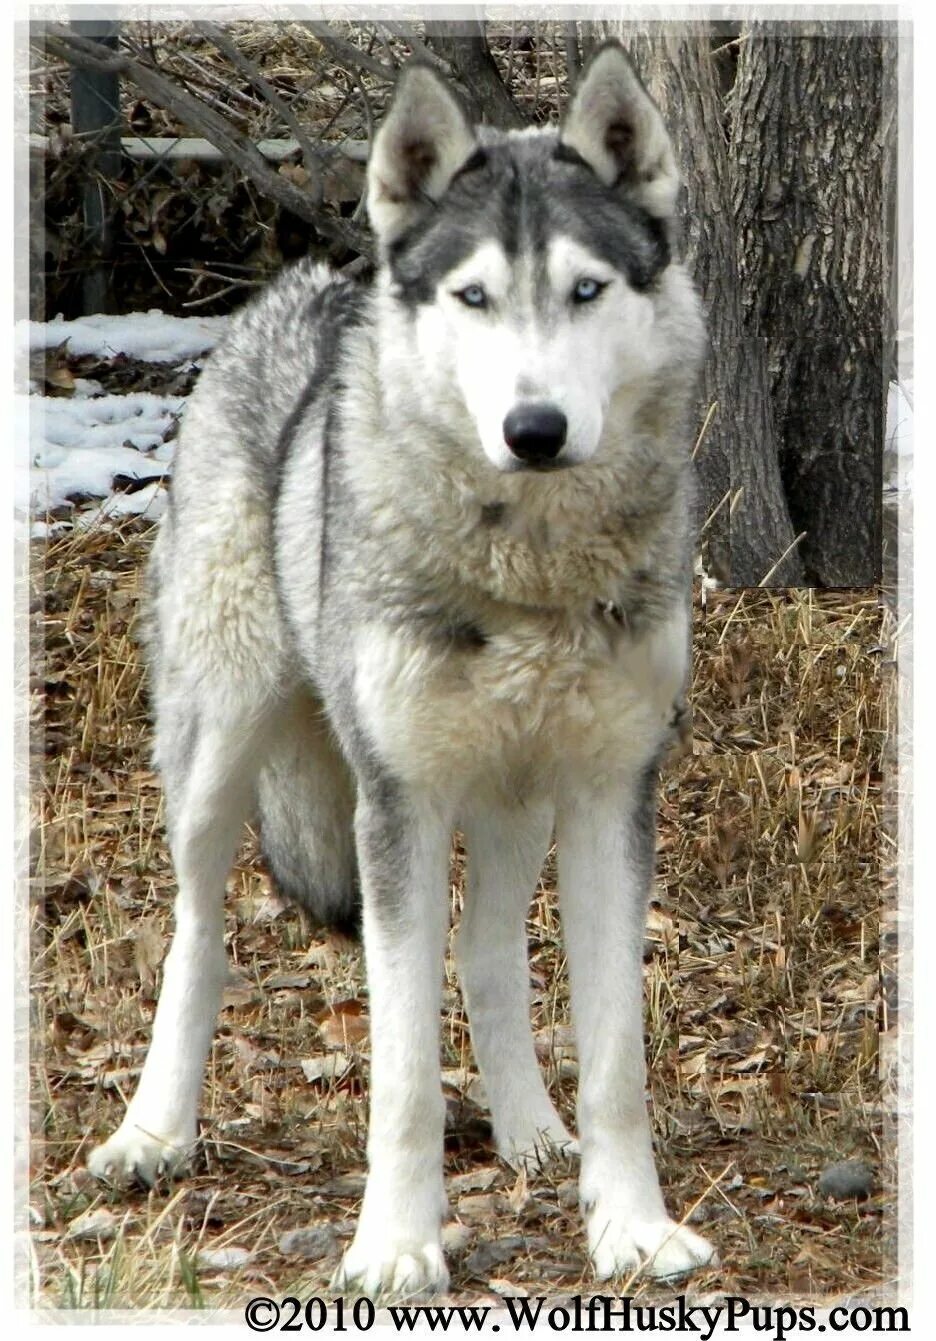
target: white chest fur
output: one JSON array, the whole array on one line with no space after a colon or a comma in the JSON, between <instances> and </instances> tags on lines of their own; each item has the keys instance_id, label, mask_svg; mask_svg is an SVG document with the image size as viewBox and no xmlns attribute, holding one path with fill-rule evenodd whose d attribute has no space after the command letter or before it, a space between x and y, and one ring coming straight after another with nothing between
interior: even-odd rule
<instances>
[{"instance_id":1,"label":"white chest fur","mask_svg":"<svg viewBox=\"0 0 936 1341\"><path fill-rule=\"evenodd\" d=\"M688 650L686 613L678 608L668 621L635 639L610 616L592 608L586 613L528 611L491 622L479 646L450 645L414 634L410 629L371 624L361 630L355 650L357 704L369 738L388 769L413 786L434 788L455 783L457 791L482 788L550 792L564 773L586 769L590 775L624 773L646 765L666 737L674 703L684 683Z\"/></svg>"}]
</instances>

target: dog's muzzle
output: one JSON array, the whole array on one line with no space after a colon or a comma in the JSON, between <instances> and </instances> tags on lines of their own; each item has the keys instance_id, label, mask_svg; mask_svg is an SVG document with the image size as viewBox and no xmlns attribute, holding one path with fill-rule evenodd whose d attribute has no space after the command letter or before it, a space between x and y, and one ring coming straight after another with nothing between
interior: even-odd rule
<instances>
[{"instance_id":1,"label":"dog's muzzle","mask_svg":"<svg viewBox=\"0 0 936 1341\"><path fill-rule=\"evenodd\" d=\"M503 423L504 441L514 456L529 466L543 468L556 464L556 459L567 439L567 417L555 406L548 404L527 403L516 406L506 416Z\"/></svg>"}]
</instances>

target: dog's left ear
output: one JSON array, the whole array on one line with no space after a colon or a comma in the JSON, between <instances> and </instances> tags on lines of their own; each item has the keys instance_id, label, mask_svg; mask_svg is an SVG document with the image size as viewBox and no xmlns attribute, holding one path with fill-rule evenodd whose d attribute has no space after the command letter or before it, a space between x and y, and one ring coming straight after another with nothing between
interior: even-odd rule
<instances>
[{"instance_id":1,"label":"dog's left ear","mask_svg":"<svg viewBox=\"0 0 936 1341\"><path fill-rule=\"evenodd\" d=\"M575 151L609 187L619 182L639 205L656 218L665 218L673 215L680 181L672 147L662 118L625 51L617 42L609 42L598 50L583 73L560 133L561 143Z\"/></svg>"},{"instance_id":2,"label":"dog's left ear","mask_svg":"<svg viewBox=\"0 0 936 1341\"><path fill-rule=\"evenodd\" d=\"M404 68L399 76L390 107L376 135L367 170L367 207L373 230L384 247L393 242L428 204L440 199L456 173L477 149L476 136L459 101L442 78L430 66L415 61Z\"/></svg>"}]
</instances>

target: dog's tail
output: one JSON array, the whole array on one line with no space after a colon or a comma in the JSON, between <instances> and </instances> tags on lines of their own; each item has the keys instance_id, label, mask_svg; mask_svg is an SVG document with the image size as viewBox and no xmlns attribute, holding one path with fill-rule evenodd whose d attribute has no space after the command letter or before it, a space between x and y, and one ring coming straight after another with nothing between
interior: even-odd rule
<instances>
[{"instance_id":1,"label":"dog's tail","mask_svg":"<svg viewBox=\"0 0 936 1341\"><path fill-rule=\"evenodd\" d=\"M284 709L259 774L258 789L261 847L268 869L279 892L305 909L315 924L330 927L351 935L360 934L360 897L353 834L355 796L353 779L333 736L320 703L306 691L299 691Z\"/></svg>"}]
</instances>

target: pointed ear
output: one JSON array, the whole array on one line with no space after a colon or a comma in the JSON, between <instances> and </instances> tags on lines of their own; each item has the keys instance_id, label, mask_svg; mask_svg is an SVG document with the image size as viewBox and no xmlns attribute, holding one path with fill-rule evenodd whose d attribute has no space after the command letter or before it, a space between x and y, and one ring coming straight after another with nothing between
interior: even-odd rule
<instances>
[{"instance_id":1,"label":"pointed ear","mask_svg":"<svg viewBox=\"0 0 936 1341\"><path fill-rule=\"evenodd\" d=\"M602 45L583 72L560 133L561 142L579 154L608 187L619 183L628 189L628 194L651 215L661 218L672 216L679 188L679 175L669 137L660 113L644 87L629 57L617 42Z\"/></svg>"},{"instance_id":2,"label":"pointed ear","mask_svg":"<svg viewBox=\"0 0 936 1341\"><path fill-rule=\"evenodd\" d=\"M383 247L389 244L405 230L426 204L440 199L457 171L477 149L476 135L454 93L429 65L412 62L400 73L389 110L377 133L367 169L367 206L372 227Z\"/></svg>"}]
</instances>

